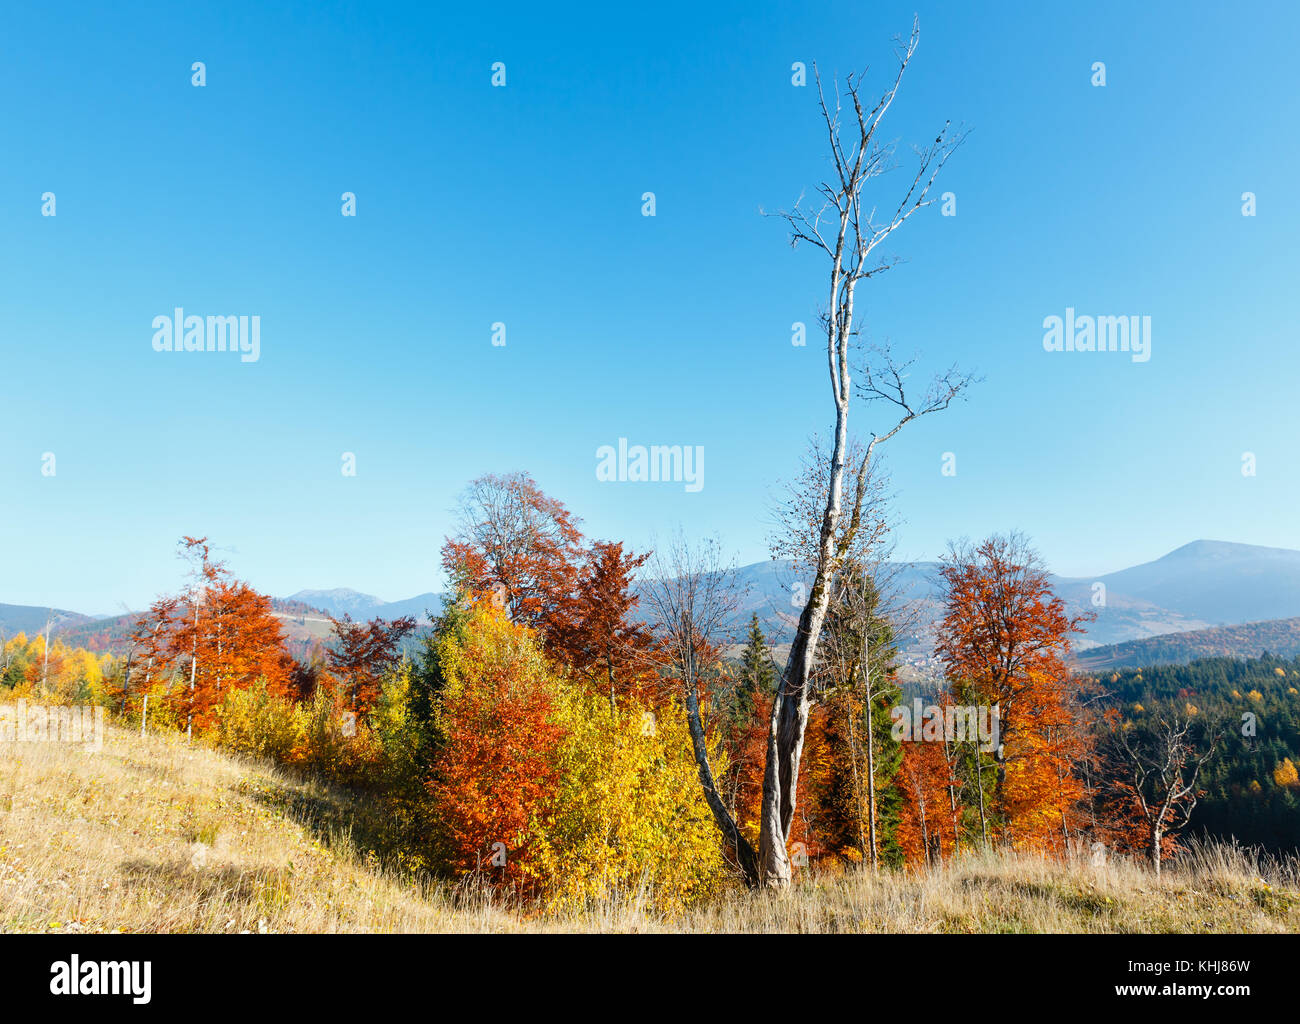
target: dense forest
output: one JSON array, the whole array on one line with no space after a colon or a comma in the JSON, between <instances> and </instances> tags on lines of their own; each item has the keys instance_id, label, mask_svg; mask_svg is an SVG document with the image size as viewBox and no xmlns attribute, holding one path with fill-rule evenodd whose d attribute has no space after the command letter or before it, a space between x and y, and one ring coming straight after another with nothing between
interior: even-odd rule
<instances>
[{"instance_id":1,"label":"dense forest","mask_svg":"<svg viewBox=\"0 0 1300 1024\"><path fill-rule=\"evenodd\" d=\"M1195 660L1214 658L1245 658L1272 655L1286 657L1300 657L1300 618L1286 618L1157 635L1088 650L1076 654L1075 663L1082 671L1101 672L1125 667L1135 668L1160 664L1185 664Z\"/></svg>"},{"instance_id":2,"label":"dense forest","mask_svg":"<svg viewBox=\"0 0 1300 1024\"><path fill-rule=\"evenodd\" d=\"M1260 846L1275 852L1300 849L1300 779L1296 776L1300 758L1300 658L1284 659L1267 655L1247 660L1222 657L1203 659L1187 665L1167 665L1118 671L1099 680L1126 718L1140 725L1171 713L1225 725L1215 756L1207 762L1198 779L1202 793L1192 814L1189 830Z\"/></svg>"}]
</instances>

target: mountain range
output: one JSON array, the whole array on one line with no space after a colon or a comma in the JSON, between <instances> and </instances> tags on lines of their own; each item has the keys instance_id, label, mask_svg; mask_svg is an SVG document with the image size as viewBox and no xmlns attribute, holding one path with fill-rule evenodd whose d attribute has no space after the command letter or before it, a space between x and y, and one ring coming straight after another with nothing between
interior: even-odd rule
<instances>
[{"instance_id":1,"label":"mountain range","mask_svg":"<svg viewBox=\"0 0 1300 1024\"><path fill-rule=\"evenodd\" d=\"M423 621L438 613L442 606L443 597L440 593L427 592L405 600L388 602L376 597L346 588L337 588L330 590L301 590L289 596L288 601L297 601L338 617L348 613L354 620L381 618L390 620L409 615Z\"/></svg>"},{"instance_id":2,"label":"mountain range","mask_svg":"<svg viewBox=\"0 0 1300 1024\"><path fill-rule=\"evenodd\" d=\"M1284 645L1293 632L1300 651L1300 551L1198 539L1155 560L1095 577L1052 577L1053 585L1072 615L1091 611L1096 617L1074 644L1080 663L1092 667L1130 663L1132 658L1158 657L1162 660L1185 660L1188 652L1249 653L1264 644ZM275 603L292 642L304 647L328 634L324 613L361 619L413 616L423 623L442 606L442 595L431 592L392 602L347 588L301 590ZM788 643L799 615L799 583L789 563L777 560L744 565L736 571L743 593L737 627L757 613L771 644ZM906 662L923 667L928 661L938 614L937 562L895 565L893 589L910 625L900 631L899 645ZM70 643L86 643L99 648L113 647L129 630L133 616L97 617L64 610L0 604L0 633L41 632L50 614L51 630ZM1272 621L1298 619L1294 625Z\"/></svg>"},{"instance_id":3,"label":"mountain range","mask_svg":"<svg viewBox=\"0 0 1300 1024\"><path fill-rule=\"evenodd\" d=\"M1096 616L1072 644L1078 653L1159 636L1197 633L1219 627L1300 617L1300 551L1200 539L1180 547L1158 559L1095 577L1052 576L1052 585L1072 616L1090 613ZM941 613L937 562L920 562L895 565L892 589L910 627L898 637L906 659L923 664L933 647L934 629ZM744 609L744 618L756 611L771 637L788 643L799 614L792 590L795 579L788 563L771 562L745 566L738 575L751 588ZM1105 659L1099 654L1092 659L1097 664Z\"/></svg>"}]
</instances>

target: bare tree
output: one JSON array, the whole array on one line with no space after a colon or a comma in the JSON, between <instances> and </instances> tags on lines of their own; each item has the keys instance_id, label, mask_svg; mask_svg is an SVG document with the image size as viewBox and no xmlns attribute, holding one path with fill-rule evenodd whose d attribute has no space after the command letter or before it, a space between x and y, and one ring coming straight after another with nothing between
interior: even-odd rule
<instances>
[{"instance_id":1,"label":"bare tree","mask_svg":"<svg viewBox=\"0 0 1300 1024\"><path fill-rule=\"evenodd\" d=\"M831 457L822 438L814 436L809 441L797 475L789 482L775 509L774 522L776 529L768 540L773 559L787 559L797 580L806 580L816 572L821 527L830 486ZM878 461L867 460L867 470L857 528L851 537L841 536L844 550L843 563L855 562L862 565L876 563L891 526L887 517L888 479ZM845 462L850 465L863 464L867 447L860 439L850 438L845 450ZM849 523L844 519L839 526L842 535Z\"/></svg>"},{"instance_id":2,"label":"bare tree","mask_svg":"<svg viewBox=\"0 0 1300 1024\"><path fill-rule=\"evenodd\" d=\"M876 450L914 419L947 408L971 380L953 368L938 376L918 399L907 390L908 363L898 364L887 350L878 350L862 369L863 381L855 391L864 399L892 405L892 425L870 437L859 459L846 466L849 451L848 414L854 390L849 358L858 329L855 323L856 285L895 266L897 261L880 253L880 247L907 219L930 203L929 192L941 168L963 137L945 125L932 144L917 150L917 168L900 201L883 217L862 196L866 184L894 167L894 145L878 136L881 123L891 106L919 41L919 26L915 21L909 39L897 50L898 66L893 82L873 104L865 107L861 94L862 76L849 75L829 102L817 73L818 95L836 175L818 189L822 201L816 209L804 210L800 204L779 214L791 227L793 246L805 242L822 251L830 261L829 304L820 319L826 332L828 369L836 416L825 503L821 511L812 583L772 707L762 800L759 862L762 885L785 887L792 877L787 845L796 807L796 787L810 707L810 680L833 581L862 524L870 483L870 469ZM846 106L851 114L840 123Z\"/></svg>"},{"instance_id":3,"label":"bare tree","mask_svg":"<svg viewBox=\"0 0 1300 1024\"><path fill-rule=\"evenodd\" d=\"M1209 735L1203 752L1198 753L1189 735L1192 723L1175 715L1168 718L1160 717L1155 722L1147 744L1133 737L1136 729L1119 729L1118 736L1128 778L1121 788L1134 798L1147 828L1149 854L1156 876L1160 875L1164 838L1187 826L1198 799L1196 784L1199 773L1215 752L1222 733L1216 731Z\"/></svg>"},{"instance_id":4,"label":"bare tree","mask_svg":"<svg viewBox=\"0 0 1300 1024\"><path fill-rule=\"evenodd\" d=\"M718 540L711 539L692 546L679 532L663 549L656 543L649 562L650 578L645 581L643 595L679 681L699 777L708 806L727 842L734 848L745 883L754 886L758 881L757 860L752 845L743 837L722 795L711 767L699 696L701 681L709 663L716 658L718 645L725 640L739 608L741 595L736 580L734 563L724 559Z\"/></svg>"}]
</instances>

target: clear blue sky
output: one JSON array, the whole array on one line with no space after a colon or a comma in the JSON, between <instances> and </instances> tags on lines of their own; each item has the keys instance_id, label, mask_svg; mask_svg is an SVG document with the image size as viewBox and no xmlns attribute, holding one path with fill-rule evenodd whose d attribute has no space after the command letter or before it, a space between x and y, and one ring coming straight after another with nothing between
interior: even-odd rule
<instances>
[{"instance_id":1,"label":"clear blue sky","mask_svg":"<svg viewBox=\"0 0 1300 1024\"><path fill-rule=\"evenodd\" d=\"M913 426L889 445L902 556L933 558L951 537L1023 528L1058 572L1083 575L1118 569L1200 537L1300 548L1300 417L1295 326L1300 17L1294 4L1017 4L913 3L593 5L586 13L556 13L549 5L295 4L22 5L9 8L0 48L0 345L0 600L112 613L178 584L177 537L207 533L240 575L277 596L305 587L349 586L393 600L442 586L437 557L457 494L475 474L524 468L581 516L589 534L645 546L654 532L719 533L744 562L765 558L773 499L811 434L831 422L823 349L790 345L790 323L813 320L826 288L824 263L757 211L787 205L829 173L813 90L790 85L794 60L840 73L870 65L873 85L891 71L890 40L920 14L922 44L887 127L904 157L948 118L973 130L940 184L958 195L956 218L929 209L896 235L891 249L909 262L859 292L869 335L918 355L922 370L956 362L986 377L963 406ZM1118 353L1044 353L1042 319L1070 306L1082 313L1151 315L1152 360L1141 365ZM260 315L261 359L153 351L151 320L179 305L191 313ZM704 446L705 486L597 482L594 450L618 440ZM358 217L340 216L342 192L357 194ZM1257 193L1258 216L1241 216L1242 192ZM657 193L657 217L641 216L642 192ZM507 86L491 87L492 62L506 62ZM192 62L206 62L207 86L190 85ZM494 321L507 323L507 345L490 345ZM957 476L940 475L943 452L956 453ZM342 452L356 453L357 476L341 475ZM57 216L40 216L44 192L56 193ZM1106 62L1106 87L1089 84L1096 60ZM1240 473L1245 451L1256 453L1257 477ZM56 455L56 476L41 475L43 452ZM882 425L858 408L858 430ZM879 182L887 204L901 180Z\"/></svg>"}]
</instances>

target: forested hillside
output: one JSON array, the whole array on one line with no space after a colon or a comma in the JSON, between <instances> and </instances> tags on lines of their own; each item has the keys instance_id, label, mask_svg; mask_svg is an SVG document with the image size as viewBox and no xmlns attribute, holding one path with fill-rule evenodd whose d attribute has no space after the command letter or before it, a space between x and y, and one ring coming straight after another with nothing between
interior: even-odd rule
<instances>
[{"instance_id":1,"label":"forested hillside","mask_svg":"<svg viewBox=\"0 0 1300 1024\"><path fill-rule=\"evenodd\" d=\"M1164 634L1081 651L1074 660L1082 670L1094 672L1122 667L1135 668L1159 664L1186 664L1195 660L1219 657L1253 658L1268 655L1287 657L1300 656L1300 618L1287 618Z\"/></svg>"},{"instance_id":2,"label":"forested hillside","mask_svg":"<svg viewBox=\"0 0 1300 1024\"><path fill-rule=\"evenodd\" d=\"M1117 703L1124 718L1140 724L1163 716L1219 723L1225 728L1216 753L1201 772L1199 786L1203 792L1192 815L1190 830L1260 845L1275 851L1300 849L1300 685L1300 658L1286 659L1267 656L1253 659L1211 658L1184 665L1121 670L1099 680Z\"/></svg>"}]
</instances>

